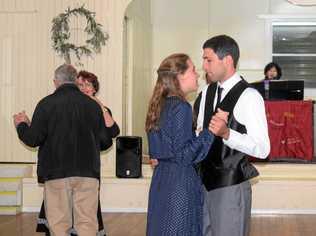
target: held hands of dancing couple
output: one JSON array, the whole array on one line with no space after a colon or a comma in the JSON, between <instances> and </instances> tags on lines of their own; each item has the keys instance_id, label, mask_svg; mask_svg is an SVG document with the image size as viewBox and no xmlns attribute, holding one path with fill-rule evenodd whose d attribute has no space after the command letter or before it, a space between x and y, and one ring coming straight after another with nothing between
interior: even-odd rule
<instances>
[{"instance_id":1,"label":"held hands of dancing couple","mask_svg":"<svg viewBox=\"0 0 316 236\"><path fill-rule=\"evenodd\" d=\"M221 137L226 140L229 138L230 130L227 126L228 119L229 113L224 111L219 108L218 108L216 113L213 115L208 127L208 130L214 134L215 135ZM150 160L151 165L153 168L159 164L159 162L158 160L153 158L153 159Z\"/></svg>"},{"instance_id":2,"label":"held hands of dancing couple","mask_svg":"<svg viewBox=\"0 0 316 236\"><path fill-rule=\"evenodd\" d=\"M230 137L229 136L230 132L228 126L227 128L228 117L229 113L224 111L219 108L218 107L216 114L212 116L212 118L209 124L209 131L216 135L217 136L221 137L226 140Z\"/></svg>"}]
</instances>

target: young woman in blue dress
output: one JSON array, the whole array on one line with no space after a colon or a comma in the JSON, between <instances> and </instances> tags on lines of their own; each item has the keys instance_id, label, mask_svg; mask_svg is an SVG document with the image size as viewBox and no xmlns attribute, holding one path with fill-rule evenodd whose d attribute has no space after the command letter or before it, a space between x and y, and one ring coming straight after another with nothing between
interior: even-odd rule
<instances>
[{"instance_id":1,"label":"young woman in blue dress","mask_svg":"<svg viewBox=\"0 0 316 236\"><path fill-rule=\"evenodd\" d=\"M214 134L224 126L228 115L224 112L219 112L209 125L209 129L205 129L200 132L198 136L193 131L192 109L191 105L187 102L186 97L189 93L197 90L198 86L197 80L199 76L189 56L185 54L173 54L163 60L157 71L158 75L157 81L149 105L146 121L146 130L148 135L149 151L150 156L157 164L154 169L149 195L148 213L147 220L147 236L202 236L202 208L203 200L201 180L195 169L195 165L205 158L212 144L214 138Z\"/></svg>"}]
</instances>

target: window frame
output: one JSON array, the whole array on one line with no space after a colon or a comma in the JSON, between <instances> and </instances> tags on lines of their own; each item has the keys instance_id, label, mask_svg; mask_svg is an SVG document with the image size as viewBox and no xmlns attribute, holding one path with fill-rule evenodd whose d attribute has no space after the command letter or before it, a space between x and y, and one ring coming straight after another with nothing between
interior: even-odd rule
<instances>
[{"instance_id":1,"label":"window frame","mask_svg":"<svg viewBox=\"0 0 316 236\"><path fill-rule=\"evenodd\" d=\"M273 60L273 56L297 56L295 55L304 56L311 56L311 55L316 58L316 54L300 54L296 53L290 54L286 54L282 53L282 54L273 53L273 26L278 25L289 25L287 26L294 25L292 26L299 25L315 25L316 27L316 15L258 15L259 18L265 20L265 43L266 47L265 54L265 60L266 62L270 62ZM316 88L316 77L314 82L310 81L307 83L305 83L305 87L310 88Z\"/></svg>"}]
</instances>

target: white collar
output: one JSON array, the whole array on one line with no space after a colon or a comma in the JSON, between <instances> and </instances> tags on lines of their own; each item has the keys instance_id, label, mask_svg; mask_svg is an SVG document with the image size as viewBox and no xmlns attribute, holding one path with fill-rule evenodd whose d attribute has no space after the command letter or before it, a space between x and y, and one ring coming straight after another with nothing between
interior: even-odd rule
<instances>
[{"instance_id":1,"label":"white collar","mask_svg":"<svg viewBox=\"0 0 316 236\"><path fill-rule=\"evenodd\" d=\"M236 73L234 73L234 75L226 80L222 83L218 82L218 86L222 87L223 89L223 91L226 95L230 90L230 89L236 85L241 79L241 77Z\"/></svg>"}]
</instances>

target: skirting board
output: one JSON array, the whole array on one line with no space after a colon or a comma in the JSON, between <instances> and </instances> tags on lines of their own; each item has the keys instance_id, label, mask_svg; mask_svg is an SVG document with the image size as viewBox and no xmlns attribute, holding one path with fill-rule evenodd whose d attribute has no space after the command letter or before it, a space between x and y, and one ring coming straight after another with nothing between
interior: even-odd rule
<instances>
[{"instance_id":1,"label":"skirting board","mask_svg":"<svg viewBox=\"0 0 316 236\"><path fill-rule=\"evenodd\" d=\"M303 209L305 210L299 209L252 209L252 215L282 215L287 214L285 215L298 214L302 214L306 215L311 214L316 214L316 209ZM147 213L147 209L141 208L102 208L102 212L105 213ZM22 210L23 213L35 213L40 211L40 207L23 207Z\"/></svg>"}]
</instances>

